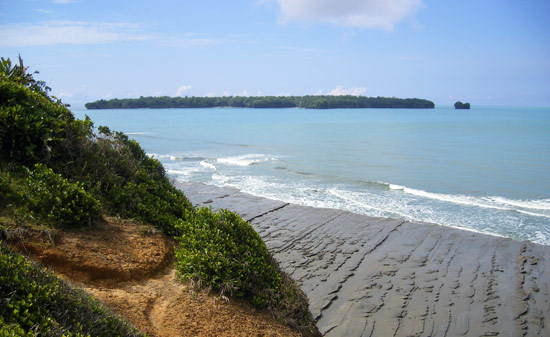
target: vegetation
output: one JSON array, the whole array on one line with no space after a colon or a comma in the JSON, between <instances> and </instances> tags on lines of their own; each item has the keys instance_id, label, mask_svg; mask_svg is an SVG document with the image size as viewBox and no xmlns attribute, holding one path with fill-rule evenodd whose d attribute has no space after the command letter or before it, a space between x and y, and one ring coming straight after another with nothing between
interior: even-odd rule
<instances>
[{"instance_id":1,"label":"vegetation","mask_svg":"<svg viewBox=\"0 0 550 337\"><path fill-rule=\"evenodd\" d=\"M257 233L237 214L222 210L216 213L204 208L195 210L184 194L171 184L160 162L147 156L138 143L121 133L102 126L95 129L89 119L77 120L62 102L49 94L49 90L44 83L35 81L24 66L21 59L17 66L2 58L0 70L0 216L9 217L16 223L31 226L45 225L70 229L97 224L102 221L102 215L117 215L159 228L166 234L177 238L179 244L176 249L177 267L182 278L222 294L247 298L256 306L266 308L286 323L310 332L316 332L304 295L292 280L280 270ZM97 303L80 295L53 277L28 264L26 260L3 250L0 268L2 302L18 304L20 308L0 306L0 310L12 310L2 312L0 336L32 334L35 327L54 334L101 336L122 324L102 315ZM64 308L75 313L55 312ZM86 324L92 324L92 330L86 330ZM28 273L32 278L20 276Z\"/></svg>"},{"instance_id":2,"label":"vegetation","mask_svg":"<svg viewBox=\"0 0 550 337\"><path fill-rule=\"evenodd\" d=\"M454 104L455 109L470 109L470 103L463 103L459 101Z\"/></svg>"},{"instance_id":3,"label":"vegetation","mask_svg":"<svg viewBox=\"0 0 550 337\"><path fill-rule=\"evenodd\" d=\"M216 291L221 294L235 295L241 297L251 298L254 305L269 308L279 319L284 320L293 327L304 329L312 328L306 324L312 320L307 305L307 299L303 293L280 269L269 253L262 239L248 223L235 213L223 209L213 213L210 208L201 208L194 212L190 212L187 216L185 221L181 221L177 226L182 235L177 238L179 245L176 251L176 268L184 280L190 280L202 287L207 287Z\"/></svg>"},{"instance_id":4,"label":"vegetation","mask_svg":"<svg viewBox=\"0 0 550 337\"><path fill-rule=\"evenodd\" d=\"M212 97L142 97L135 99L122 99L100 100L88 103L85 105L87 109L127 109L150 108L200 108L223 107L254 108L290 108L295 107L313 109L356 108L434 108L434 103L424 99L412 98L402 99L398 98L354 96L349 95L345 96L267 96L245 97L236 96Z\"/></svg>"},{"instance_id":5,"label":"vegetation","mask_svg":"<svg viewBox=\"0 0 550 337\"><path fill-rule=\"evenodd\" d=\"M79 227L85 224L91 225L101 219L101 215L100 202L84 189L83 184L79 182L72 183L60 175L55 173L50 169L41 164L36 164L33 171L28 170L28 176L27 181L29 193L27 197L29 208L32 214L44 219L48 219L52 224L56 224L67 227Z\"/></svg>"},{"instance_id":6,"label":"vegetation","mask_svg":"<svg viewBox=\"0 0 550 337\"><path fill-rule=\"evenodd\" d=\"M2 302L0 306L0 336L127 336L145 336L108 310L105 306L82 291L74 288L54 275L34 265L23 256L13 253L1 243L0 248L0 298Z\"/></svg>"}]
</instances>

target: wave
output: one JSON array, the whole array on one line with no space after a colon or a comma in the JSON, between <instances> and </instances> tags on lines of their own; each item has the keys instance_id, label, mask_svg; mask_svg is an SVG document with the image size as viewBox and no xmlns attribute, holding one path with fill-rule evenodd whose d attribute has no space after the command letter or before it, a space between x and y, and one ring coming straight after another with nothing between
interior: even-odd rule
<instances>
[{"instance_id":1,"label":"wave","mask_svg":"<svg viewBox=\"0 0 550 337\"><path fill-rule=\"evenodd\" d=\"M329 189L327 192L343 200L351 202L363 208L374 210L384 213L389 214L394 214L406 218L413 220L419 220L421 219L416 219L407 214L393 210L386 209L373 206L361 201L355 199L355 198L351 197L350 193L345 193L347 192L334 189Z\"/></svg>"},{"instance_id":2,"label":"wave","mask_svg":"<svg viewBox=\"0 0 550 337\"><path fill-rule=\"evenodd\" d=\"M527 211L521 208L526 208L532 210L536 210L543 211L550 210L550 199L534 200L512 200L501 197L479 197L456 194L458 195L429 192L423 190L411 188L404 186L379 182L379 183L387 186L390 190L401 191L404 193L421 197L461 205L508 211L513 211L532 216L534 216L550 218L549 214Z\"/></svg>"},{"instance_id":3,"label":"wave","mask_svg":"<svg viewBox=\"0 0 550 337\"><path fill-rule=\"evenodd\" d=\"M176 154L164 154L150 153L146 153L147 156L158 159L168 159L171 161L177 161L194 162L198 162L203 161L208 159L208 158L200 156L184 156Z\"/></svg>"},{"instance_id":4,"label":"wave","mask_svg":"<svg viewBox=\"0 0 550 337\"><path fill-rule=\"evenodd\" d=\"M200 170L194 167L190 167L192 168L178 169L168 169L167 172L169 174L175 175L179 175L188 176Z\"/></svg>"},{"instance_id":5,"label":"wave","mask_svg":"<svg viewBox=\"0 0 550 337\"><path fill-rule=\"evenodd\" d=\"M200 165L204 167L209 169L216 170L215 164L214 166L213 164L206 161L207 160L202 160L200 163Z\"/></svg>"},{"instance_id":6,"label":"wave","mask_svg":"<svg viewBox=\"0 0 550 337\"><path fill-rule=\"evenodd\" d=\"M211 174L211 183L217 186L229 186L254 195L306 206L339 209L355 213L377 217L401 219L407 221L437 224L475 232L523 240L529 240L546 245L550 244L550 236L548 236L547 220L539 217L549 218L550 214L543 214L524 209L486 205L483 197L457 196L426 192L397 185L393 185L390 192L390 184L370 182L375 189L356 189L357 185L353 186L344 184L320 184L307 180L290 180L280 177L224 174L223 170ZM486 211L483 206L493 209ZM511 212L506 215L501 212ZM386 193L382 187L386 188Z\"/></svg>"},{"instance_id":7,"label":"wave","mask_svg":"<svg viewBox=\"0 0 550 337\"><path fill-rule=\"evenodd\" d=\"M125 132L126 135L148 135L151 133L147 132Z\"/></svg>"},{"instance_id":8,"label":"wave","mask_svg":"<svg viewBox=\"0 0 550 337\"><path fill-rule=\"evenodd\" d=\"M536 210L550 210L550 199L530 200L513 200L501 197L487 197L486 199L490 200L497 203L508 205L516 207L531 209Z\"/></svg>"},{"instance_id":9,"label":"wave","mask_svg":"<svg viewBox=\"0 0 550 337\"><path fill-rule=\"evenodd\" d=\"M198 161L203 161L208 159L208 158L201 156L183 156L174 155L170 156L170 159L174 161L184 161L189 162L189 161L193 162Z\"/></svg>"},{"instance_id":10,"label":"wave","mask_svg":"<svg viewBox=\"0 0 550 337\"><path fill-rule=\"evenodd\" d=\"M262 162L272 161L273 160L277 160L277 158L270 156L262 154L245 154L247 155L234 156L218 158L217 161L219 163L232 166L248 166Z\"/></svg>"}]
</instances>

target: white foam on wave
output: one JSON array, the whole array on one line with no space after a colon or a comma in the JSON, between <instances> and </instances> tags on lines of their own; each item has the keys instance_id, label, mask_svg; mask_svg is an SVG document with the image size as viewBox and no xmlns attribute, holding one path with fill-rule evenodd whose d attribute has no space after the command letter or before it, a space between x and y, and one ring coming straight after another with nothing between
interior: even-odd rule
<instances>
[{"instance_id":1,"label":"white foam on wave","mask_svg":"<svg viewBox=\"0 0 550 337\"><path fill-rule=\"evenodd\" d=\"M528 215L532 216L541 217L550 218L550 215L538 213L531 212L529 211L521 210L517 209L519 210L514 210L517 212Z\"/></svg>"},{"instance_id":2,"label":"white foam on wave","mask_svg":"<svg viewBox=\"0 0 550 337\"><path fill-rule=\"evenodd\" d=\"M377 190L371 191L366 190L358 191L350 189L344 185L319 185L306 180L292 181L274 177L242 175L227 175L222 171L216 171L212 176L211 183L217 186L232 187L253 195L306 206L339 209L369 216L402 219L407 221L437 224L477 233L487 234L502 237L511 237L521 240L531 240L535 242L548 245L550 241L550 237L545 235L546 229L540 229L537 233L520 229L522 221L519 213L515 216L511 213L504 216L497 209L490 212L480 208L469 209L460 204L454 206L455 210L449 212L450 203L437 199L419 197L418 195L404 192L395 194ZM536 213L529 215L542 216ZM512 210L519 212L522 210Z\"/></svg>"},{"instance_id":3,"label":"white foam on wave","mask_svg":"<svg viewBox=\"0 0 550 337\"><path fill-rule=\"evenodd\" d=\"M167 172L169 174L176 175L180 175L187 176L197 171L197 169L195 168L189 168L185 169L168 169Z\"/></svg>"},{"instance_id":4,"label":"white foam on wave","mask_svg":"<svg viewBox=\"0 0 550 337\"><path fill-rule=\"evenodd\" d=\"M550 199L530 200L513 200L501 197L487 197L486 199L494 202L506 205L517 207L530 209L537 210L550 210Z\"/></svg>"},{"instance_id":5,"label":"white foam on wave","mask_svg":"<svg viewBox=\"0 0 550 337\"><path fill-rule=\"evenodd\" d=\"M351 192L334 189L329 189L328 192L329 193L345 201L354 203L362 208L373 210L388 214L395 214L404 217L411 218L407 214L395 211L396 210L390 210L378 207L368 204L363 201L360 201L356 198L354 198Z\"/></svg>"},{"instance_id":6,"label":"white foam on wave","mask_svg":"<svg viewBox=\"0 0 550 337\"><path fill-rule=\"evenodd\" d=\"M390 190L401 191L404 193L416 196L445 202L449 203L482 208L493 209L504 211L513 211L532 216L544 217L549 218L550 214L539 213L525 210L520 208L525 208L533 210L550 210L550 199L534 200L512 200L501 197L479 197L456 194L457 195L430 192L422 190L394 184L382 183L387 186Z\"/></svg>"},{"instance_id":7,"label":"white foam on wave","mask_svg":"<svg viewBox=\"0 0 550 337\"><path fill-rule=\"evenodd\" d=\"M161 159L172 158L173 156L174 155L168 154L164 154L150 153L146 153L146 155L152 158Z\"/></svg>"},{"instance_id":8,"label":"white foam on wave","mask_svg":"<svg viewBox=\"0 0 550 337\"><path fill-rule=\"evenodd\" d=\"M216 186L237 188L241 191L252 195L295 204L320 208L326 208L341 209L341 205L339 205L337 201L332 198L327 198L327 194L323 190L301 182L282 182L272 177L258 176L229 176L214 173L212 176L212 181Z\"/></svg>"},{"instance_id":9,"label":"white foam on wave","mask_svg":"<svg viewBox=\"0 0 550 337\"><path fill-rule=\"evenodd\" d=\"M481 199L474 197L463 195L457 195L445 194L429 192L422 190L412 188L404 187L402 192L426 198L457 204L480 207L485 208L489 208L501 210L511 210L511 209L494 205L487 204L481 203Z\"/></svg>"},{"instance_id":10,"label":"white foam on wave","mask_svg":"<svg viewBox=\"0 0 550 337\"><path fill-rule=\"evenodd\" d=\"M266 155L262 154L245 154L245 155L225 157L219 158L218 157L217 162L223 164L233 166L249 166L256 163L269 161L278 159L271 156Z\"/></svg>"},{"instance_id":11,"label":"white foam on wave","mask_svg":"<svg viewBox=\"0 0 550 337\"><path fill-rule=\"evenodd\" d=\"M196 162L188 162L184 163L180 162L171 162L165 164L166 172L171 175L178 177L183 177L190 178L197 174L202 174L206 172L211 172L212 168Z\"/></svg>"},{"instance_id":12,"label":"white foam on wave","mask_svg":"<svg viewBox=\"0 0 550 337\"><path fill-rule=\"evenodd\" d=\"M200 165L204 167L209 169L216 170L216 169L215 165L204 160L200 162Z\"/></svg>"}]
</instances>

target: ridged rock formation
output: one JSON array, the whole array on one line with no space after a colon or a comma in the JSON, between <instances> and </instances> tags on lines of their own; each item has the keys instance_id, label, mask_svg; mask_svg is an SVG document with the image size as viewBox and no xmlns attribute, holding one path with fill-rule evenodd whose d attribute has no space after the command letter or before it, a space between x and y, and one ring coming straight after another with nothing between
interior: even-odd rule
<instances>
[{"instance_id":1,"label":"ridged rock formation","mask_svg":"<svg viewBox=\"0 0 550 337\"><path fill-rule=\"evenodd\" d=\"M237 212L252 223L284 270L294 278L309 297L311 310L316 319L320 331L327 336L550 336L550 247L436 225L370 217L339 210L307 207L252 196L230 188L219 188L202 184L178 184L194 205L210 205L213 209L226 208Z\"/></svg>"}]
</instances>

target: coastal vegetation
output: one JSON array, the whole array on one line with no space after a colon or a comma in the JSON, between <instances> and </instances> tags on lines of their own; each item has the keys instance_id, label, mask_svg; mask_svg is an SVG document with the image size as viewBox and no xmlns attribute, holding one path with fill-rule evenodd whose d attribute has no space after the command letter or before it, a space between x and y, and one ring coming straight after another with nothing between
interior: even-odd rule
<instances>
[{"instance_id":1,"label":"coastal vegetation","mask_svg":"<svg viewBox=\"0 0 550 337\"><path fill-rule=\"evenodd\" d=\"M316 333L305 295L274 261L262 240L249 224L236 214L225 210L214 212L210 208L195 209L182 192L172 185L160 162L148 156L137 142L104 126L95 128L89 118L78 120L60 100L49 94L50 89L42 82L36 81L19 58L19 64L13 64L2 57L0 71L0 228L2 244L0 288L10 312L2 312L0 334L9 336L26 334L82 336L132 335L110 327L126 326L116 318L97 313L103 310L100 305L64 284L55 277L29 263L27 259L11 252L6 248L11 238L30 228L43 228L46 233L56 230L72 230L95 227L108 215L134 220L137 224L152 225L177 241L176 264L180 277L200 287L206 287L225 297L242 297L260 308L264 308L289 325L305 332ZM53 308L78 311L78 316L58 316ZM20 275L26 274L39 276L29 279ZM76 307L68 302L75 300L81 307Z\"/></svg>"},{"instance_id":2,"label":"coastal vegetation","mask_svg":"<svg viewBox=\"0 0 550 337\"><path fill-rule=\"evenodd\" d=\"M201 108L224 107L247 108L289 108L324 109L349 108L393 108L420 109L435 108L434 103L428 100L415 98L376 97L356 96L347 95L339 96L315 96L251 96L247 97L235 96L211 97L148 97L102 100L86 103L85 108L90 109L130 109L149 108L153 109L162 108Z\"/></svg>"},{"instance_id":3,"label":"coastal vegetation","mask_svg":"<svg viewBox=\"0 0 550 337\"><path fill-rule=\"evenodd\" d=\"M3 302L0 306L0 336L64 336L68 337L93 336L145 336L113 313L100 302L80 290L76 289L49 272L33 264L21 255L13 252L3 244L0 247L0 295Z\"/></svg>"},{"instance_id":4,"label":"coastal vegetation","mask_svg":"<svg viewBox=\"0 0 550 337\"><path fill-rule=\"evenodd\" d=\"M463 103L459 101L454 104L455 109L470 109L470 103Z\"/></svg>"}]
</instances>

